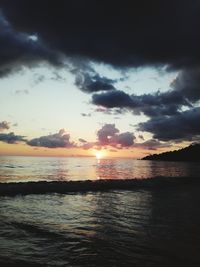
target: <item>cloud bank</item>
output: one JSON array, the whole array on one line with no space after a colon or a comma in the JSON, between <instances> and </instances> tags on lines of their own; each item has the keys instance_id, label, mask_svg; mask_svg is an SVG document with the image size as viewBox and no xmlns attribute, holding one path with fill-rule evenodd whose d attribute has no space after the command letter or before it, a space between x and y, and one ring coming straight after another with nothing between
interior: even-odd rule
<instances>
[{"instance_id":1,"label":"cloud bank","mask_svg":"<svg viewBox=\"0 0 200 267\"><path fill-rule=\"evenodd\" d=\"M64 129L61 129L58 133L54 134L51 134L46 136L42 136L38 138L35 138L31 140L27 141L27 144L31 146L39 147L56 148L70 148L75 147L75 145L74 143L70 141L70 135L67 133L66 133Z\"/></svg>"},{"instance_id":2,"label":"cloud bank","mask_svg":"<svg viewBox=\"0 0 200 267\"><path fill-rule=\"evenodd\" d=\"M37 0L15 0L14 2L10 0L1 1L1 7L6 16L15 28L22 32L37 33L47 43L52 45L55 49L67 55L72 56L85 58L108 63L118 66L130 66L159 65L161 64L168 65L172 68L179 68L199 65L200 55L199 48L200 44L198 28L200 24L199 12L200 10L200 4L198 0L189 1L189 0L150 1L140 0L117 2L113 0L107 1L96 1L88 0L84 1L78 0L74 2L62 0L58 1L52 0L45 0L41 1ZM39 50L40 54L47 53L43 50ZM32 47L28 43L25 47Z\"/></svg>"},{"instance_id":3,"label":"cloud bank","mask_svg":"<svg viewBox=\"0 0 200 267\"><path fill-rule=\"evenodd\" d=\"M110 152L117 152L117 150L125 148L125 149L140 148L148 150L155 150L159 148L163 148L171 146L170 142L166 143L163 143L155 139L148 140L141 143L137 143L135 135L131 132L124 132L120 133L119 129L115 128L115 124L105 124L96 132L97 140L94 142L89 142L84 139L79 138L79 145L72 141L70 141L70 136L63 128L57 133L39 137L28 140L24 136L18 135L12 132L8 133L0 133L0 141L10 144L16 144L20 142L23 142L30 146L35 147L42 147L55 149L56 148L63 148L67 149L72 148L79 148L87 150L92 149L97 149L99 150L103 148L110 148ZM140 127L142 131L142 127L148 127L144 124L143 126L141 123ZM140 135L140 139L144 140ZM6 122L5 125L6 128Z\"/></svg>"}]
</instances>

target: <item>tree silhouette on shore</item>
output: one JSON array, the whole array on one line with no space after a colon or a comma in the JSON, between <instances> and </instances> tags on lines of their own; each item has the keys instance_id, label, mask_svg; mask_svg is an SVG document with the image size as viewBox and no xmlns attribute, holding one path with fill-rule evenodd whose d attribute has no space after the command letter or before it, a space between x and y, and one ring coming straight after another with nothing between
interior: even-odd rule
<instances>
[{"instance_id":1,"label":"tree silhouette on shore","mask_svg":"<svg viewBox=\"0 0 200 267\"><path fill-rule=\"evenodd\" d=\"M200 161L200 143L194 143L187 147L179 150L174 151L166 152L160 154L156 154L145 156L147 157L142 158L142 160L151 160L170 161L187 161L191 162Z\"/></svg>"}]
</instances>

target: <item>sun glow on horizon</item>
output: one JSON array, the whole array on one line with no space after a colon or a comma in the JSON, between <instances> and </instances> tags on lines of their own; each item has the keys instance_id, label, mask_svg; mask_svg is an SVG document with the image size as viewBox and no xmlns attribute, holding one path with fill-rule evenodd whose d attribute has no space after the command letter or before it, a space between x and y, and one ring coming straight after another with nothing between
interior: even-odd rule
<instances>
[{"instance_id":1,"label":"sun glow on horizon","mask_svg":"<svg viewBox=\"0 0 200 267\"><path fill-rule=\"evenodd\" d=\"M98 160L103 158L104 156L104 152L102 151L96 151L95 154L97 160L98 158Z\"/></svg>"}]
</instances>

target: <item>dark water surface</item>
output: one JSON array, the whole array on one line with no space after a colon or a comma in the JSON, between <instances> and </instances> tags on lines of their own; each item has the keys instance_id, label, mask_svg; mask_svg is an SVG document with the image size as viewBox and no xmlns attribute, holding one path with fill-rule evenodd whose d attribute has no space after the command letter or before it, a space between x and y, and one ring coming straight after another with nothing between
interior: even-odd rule
<instances>
[{"instance_id":1,"label":"dark water surface","mask_svg":"<svg viewBox=\"0 0 200 267\"><path fill-rule=\"evenodd\" d=\"M18 195L13 197L5 196L0 196L0 266L134 266L139 267L156 266L160 267L183 266L200 266L200 188L199 183L192 183L174 186L149 188L145 189L138 187L132 190L112 190L105 192L72 193L64 194L43 194L35 195L31 194L24 196ZM43 161L36 158L8 158L1 158L0 176L2 182L13 182L26 181L26 172L28 181L61 181L70 180L70 174L74 174L71 180L86 179L86 173L90 174L88 178L120 178L151 177L158 173L183 179L182 176L199 177L199 166L196 164L145 162L126 160L116 160L97 162L91 159L70 159L44 158ZM76 169L80 168L79 175Z\"/></svg>"},{"instance_id":2,"label":"dark water surface","mask_svg":"<svg viewBox=\"0 0 200 267\"><path fill-rule=\"evenodd\" d=\"M1 197L0 208L0 260L1 266L13 265L26 266L32 265L41 266L165 266L200 266L199 250L200 246L200 216L199 207L200 199L199 188L194 187L180 189L163 189L159 191L151 190L97 192L95 193L63 195L56 194L19 196L15 197Z\"/></svg>"}]
</instances>

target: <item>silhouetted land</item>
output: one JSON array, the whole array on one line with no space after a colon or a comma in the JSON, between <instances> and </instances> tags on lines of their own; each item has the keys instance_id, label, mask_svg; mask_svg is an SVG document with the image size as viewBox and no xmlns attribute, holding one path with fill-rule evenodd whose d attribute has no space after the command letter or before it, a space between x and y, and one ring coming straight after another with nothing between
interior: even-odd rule
<instances>
[{"instance_id":1,"label":"silhouetted land","mask_svg":"<svg viewBox=\"0 0 200 267\"><path fill-rule=\"evenodd\" d=\"M141 159L144 160L151 160L170 161L187 161L191 162L200 161L200 144L193 144L185 148L179 150L157 154L150 155L143 158Z\"/></svg>"}]
</instances>

